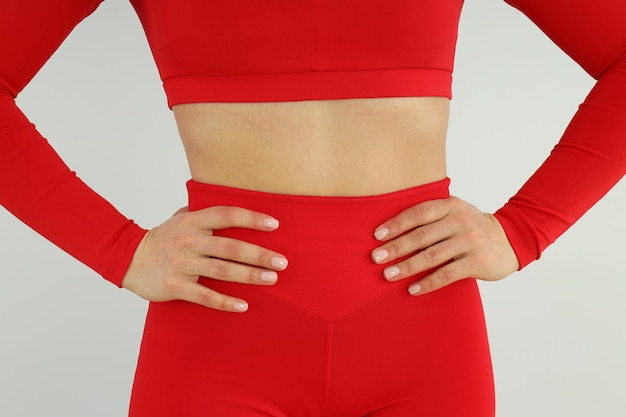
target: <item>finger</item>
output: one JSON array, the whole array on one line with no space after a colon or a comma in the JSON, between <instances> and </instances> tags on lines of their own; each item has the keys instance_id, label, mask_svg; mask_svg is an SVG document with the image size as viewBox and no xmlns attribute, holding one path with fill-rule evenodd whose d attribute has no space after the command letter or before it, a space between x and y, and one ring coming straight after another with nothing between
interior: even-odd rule
<instances>
[{"instance_id":1,"label":"finger","mask_svg":"<svg viewBox=\"0 0 626 417\"><path fill-rule=\"evenodd\" d=\"M257 285L272 285L276 283L278 279L278 275L275 271L255 268L245 265L214 258L207 258L202 266L202 270L195 275L211 278L223 281L237 282L237 283Z\"/></svg>"},{"instance_id":2,"label":"finger","mask_svg":"<svg viewBox=\"0 0 626 417\"><path fill-rule=\"evenodd\" d=\"M410 285L408 289L409 294L416 296L419 295L423 295L435 291L460 280L472 277L470 262L467 258L459 258L439 268L432 273Z\"/></svg>"},{"instance_id":3,"label":"finger","mask_svg":"<svg viewBox=\"0 0 626 417\"><path fill-rule=\"evenodd\" d=\"M468 242L457 236L452 238L445 240L424 249L413 256L402 261L392 266L387 267L383 270L383 274L388 281L396 281L410 277L441 265L463 255L469 248Z\"/></svg>"},{"instance_id":4,"label":"finger","mask_svg":"<svg viewBox=\"0 0 626 417\"><path fill-rule=\"evenodd\" d=\"M184 280L179 283L179 287L176 296L179 299L183 300L221 311L230 312L236 312L241 313L247 311L248 307L248 303L244 300L219 293L191 280Z\"/></svg>"},{"instance_id":5,"label":"finger","mask_svg":"<svg viewBox=\"0 0 626 417\"><path fill-rule=\"evenodd\" d=\"M455 230L439 222L415 228L388 242L384 245L371 251L371 259L378 264L391 262L399 258L431 246L454 235Z\"/></svg>"},{"instance_id":6,"label":"finger","mask_svg":"<svg viewBox=\"0 0 626 417\"><path fill-rule=\"evenodd\" d=\"M217 236L212 236L207 242L207 246L201 249L201 253L214 258L219 258L276 270L283 270L287 267L288 262L285 256L277 252L269 250L257 245L232 238Z\"/></svg>"},{"instance_id":7,"label":"finger","mask_svg":"<svg viewBox=\"0 0 626 417\"><path fill-rule=\"evenodd\" d=\"M448 199L441 199L439 200L431 200L417 204L405 210L383 223L375 230L374 235L377 240L386 241L394 238L410 230L439 220L446 216L449 211L449 208L447 203Z\"/></svg>"},{"instance_id":8,"label":"finger","mask_svg":"<svg viewBox=\"0 0 626 417\"><path fill-rule=\"evenodd\" d=\"M234 206L214 206L189 213L192 215L194 225L201 229L217 230L232 227L244 228L265 231L271 231L277 229L279 225L278 220L273 217L266 214Z\"/></svg>"}]
</instances>

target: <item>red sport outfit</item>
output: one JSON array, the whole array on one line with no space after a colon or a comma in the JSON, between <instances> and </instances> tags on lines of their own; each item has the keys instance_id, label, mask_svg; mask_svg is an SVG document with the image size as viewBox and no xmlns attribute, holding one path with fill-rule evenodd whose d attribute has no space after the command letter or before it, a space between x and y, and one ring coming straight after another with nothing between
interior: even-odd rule
<instances>
[{"instance_id":1,"label":"red sport outfit","mask_svg":"<svg viewBox=\"0 0 626 417\"><path fill-rule=\"evenodd\" d=\"M484 322L475 280L463 280L436 292L415 298L406 295L407 282L385 283L379 267L369 260L369 253L377 244L371 233L378 224L417 202L448 197L448 179L388 194L359 197L288 196L188 182L191 210L216 205L236 205L269 213L281 220L281 229L269 234L232 228L219 233L281 251L291 260L279 283L271 287L247 286L199 278L213 289L249 300L251 309L244 314L224 313L184 302L150 303L130 410L131 417L200 416L438 416L488 417L494 415L493 384ZM451 96L451 75L462 0L131 0L144 28L163 81L169 105L198 102L252 102L419 96ZM35 230L118 286L145 231L85 185L64 163L16 106L13 100L77 24L96 9L101 0L0 0L0 203ZM626 163L626 3L622 0L509 0L598 81L548 158L517 194L495 213L524 268L624 176Z\"/></svg>"}]
</instances>

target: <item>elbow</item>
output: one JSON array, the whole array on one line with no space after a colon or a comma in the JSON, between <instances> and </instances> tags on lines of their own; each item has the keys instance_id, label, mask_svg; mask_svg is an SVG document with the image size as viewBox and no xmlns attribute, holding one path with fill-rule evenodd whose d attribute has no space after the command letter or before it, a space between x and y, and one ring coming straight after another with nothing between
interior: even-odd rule
<instances>
[{"instance_id":1,"label":"elbow","mask_svg":"<svg viewBox=\"0 0 626 417\"><path fill-rule=\"evenodd\" d=\"M5 79L5 78L0 75L0 99L9 99L14 100L16 97L16 92L14 89L10 88L10 83L8 83Z\"/></svg>"},{"instance_id":2,"label":"elbow","mask_svg":"<svg viewBox=\"0 0 626 417\"><path fill-rule=\"evenodd\" d=\"M591 76L597 80L603 77L608 73L626 73L626 49L622 49L610 59L607 59L603 65L597 65L593 67L583 67Z\"/></svg>"}]
</instances>

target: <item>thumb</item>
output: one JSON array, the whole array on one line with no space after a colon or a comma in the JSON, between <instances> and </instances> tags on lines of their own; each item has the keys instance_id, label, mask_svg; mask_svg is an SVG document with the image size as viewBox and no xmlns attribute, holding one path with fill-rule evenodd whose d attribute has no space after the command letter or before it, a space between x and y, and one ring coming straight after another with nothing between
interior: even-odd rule
<instances>
[{"instance_id":1,"label":"thumb","mask_svg":"<svg viewBox=\"0 0 626 417\"><path fill-rule=\"evenodd\" d=\"M185 213L189 212L188 206L185 206L180 208L171 216L173 217L179 214Z\"/></svg>"}]
</instances>

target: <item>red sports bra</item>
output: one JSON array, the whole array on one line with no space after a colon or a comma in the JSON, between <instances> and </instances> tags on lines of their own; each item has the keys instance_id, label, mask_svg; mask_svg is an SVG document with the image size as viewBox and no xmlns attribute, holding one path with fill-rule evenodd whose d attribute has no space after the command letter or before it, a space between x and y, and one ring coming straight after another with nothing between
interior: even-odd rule
<instances>
[{"instance_id":1,"label":"red sports bra","mask_svg":"<svg viewBox=\"0 0 626 417\"><path fill-rule=\"evenodd\" d=\"M142 23L164 84L170 106L181 103L221 101L279 101L406 96L451 96L451 79L459 18L463 0L307 0L240 0L218 1L194 0L131 0Z\"/></svg>"},{"instance_id":2,"label":"red sports bra","mask_svg":"<svg viewBox=\"0 0 626 417\"><path fill-rule=\"evenodd\" d=\"M402 96L450 96L450 85L461 0L131 0L142 22L162 78L170 106L180 103L211 101L275 101ZM128 219L87 186L66 165L16 106L14 99L77 24L96 9L101 0L0 0L0 200L1 204L35 230L119 286L135 250L146 231ZM512 199L496 213L519 259L521 267L538 258L543 250L571 225L625 174L626 166L626 4L623 0L510 0L598 81L547 160Z\"/></svg>"}]
</instances>

